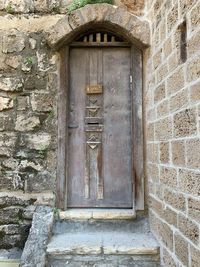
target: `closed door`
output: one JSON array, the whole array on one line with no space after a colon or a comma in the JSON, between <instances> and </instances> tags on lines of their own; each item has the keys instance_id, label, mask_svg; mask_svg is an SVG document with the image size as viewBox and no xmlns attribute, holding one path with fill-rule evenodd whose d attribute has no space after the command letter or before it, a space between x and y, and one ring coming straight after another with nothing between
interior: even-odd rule
<instances>
[{"instance_id":1,"label":"closed door","mask_svg":"<svg viewBox=\"0 0 200 267\"><path fill-rule=\"evenodd\" d=\"M68 207L82 207L131 208L133 204L132 193L133 189L132 178L132 160L131 119L131 100L130 77L130 48L124 47L106 48L91 48L71 48L70 53L70 91L69 95L68 152L68 179L67 183L68 193Z\"/></svg>"}]
</instances>

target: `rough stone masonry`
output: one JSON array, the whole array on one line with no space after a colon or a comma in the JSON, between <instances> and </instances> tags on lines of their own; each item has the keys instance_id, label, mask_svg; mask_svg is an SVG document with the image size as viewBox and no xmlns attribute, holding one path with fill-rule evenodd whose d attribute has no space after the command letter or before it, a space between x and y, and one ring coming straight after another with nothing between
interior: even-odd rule
<instances>
[{"instance_id":1,"label":"rough stone masonry","mask_svg":"<svg viewBox=\"0 0 200 267\"><path fill-rule=\"evenodd\" d=\"M149 197L147 203L152 230L160 242L163 266L181 266L198 267L200 256L200 208L200 84L200 0L156 0L136 1L122 0L115 3L127 7L129 11L140 17L148 20L151 27L151 47L144 51L144 90L143 95L144 116L146 162L146 193ZM24 0L2 0L0 4L0 175L0 248L8 249L13 247L22 248L27 237L36 205L43 204L54 206L55 196L57 135L57 103L58 67L59 55L47 45L44 35L45 30L53 25L66 14L67 0L32 1Z\"/></svg>"}]
</instances>

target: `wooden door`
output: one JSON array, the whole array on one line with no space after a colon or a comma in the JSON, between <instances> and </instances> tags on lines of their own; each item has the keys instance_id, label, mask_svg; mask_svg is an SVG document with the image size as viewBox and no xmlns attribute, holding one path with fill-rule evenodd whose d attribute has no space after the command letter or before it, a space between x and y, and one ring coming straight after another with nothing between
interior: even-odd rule
<instances>
[{"instance_id":1,"label":"wooden door","mask_svg":"<svg viewBox=\"0 0 200 267\"><path fill-rule=\"evenodd\" d=\"M68 140L68 185L67 202L68 207L80 207L131 208L133 204L132 190L133 192L132 161L131 118L131 96L130 79L131 59L130 48L125 47L101 48L88 48L71 48L69 60L70 72L69 107Z\"/></svg>"}]
</instances>

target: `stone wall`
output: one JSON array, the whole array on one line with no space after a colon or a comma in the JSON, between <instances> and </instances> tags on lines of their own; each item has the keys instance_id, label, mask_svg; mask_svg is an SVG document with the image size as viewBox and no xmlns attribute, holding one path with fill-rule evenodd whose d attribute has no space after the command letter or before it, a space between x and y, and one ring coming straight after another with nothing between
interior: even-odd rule
<instances>
[{"instance_id":1,"label":"stone wall","mask_svg":"<svg viewBox=\"0 0 200 267\"><path fill-rule=\"evenodd\" d=\"M200 1L194 0L168 0L164 1L156 0L147 2L148 17L151 22L152 30L152 47L145 53L148 59L146 69L147 76L145 93L147 156L147 175L149 183L149 197L151 226L161 244L161 250L164 266L184 266L195 267L199 266L200 252L199 233L200 225L200 126L199 122L200 106Z\"/></svg>"},{"instance_id":2,"label":"stone wall","mask_svg":"<svg viewBox=\"0 0 200 267\"><path fill-rule=\"evenodd\" d=\"M55 200L55 191L57 156L57 104L58 80L58 54L49 47L44 36L44 32L53 25L61 18L65 17L66 7L70 1L66 0L33 1L29 0L4 0L0 2L0 179L0 249L16 247L22 248L27 237L29 230L33 213L36 205L45 204L54 206ZM144 6L144 0L132 2L123 0L116 3L119 5L125 5L135 14L143 14Z\"/></svg>"},{"instance_id":3,"label":"stone wall","mask_svg":"<svg viewBox=\"0 0 200 267\"><path fill-rule=\"evenodd\" d=\"M57 139L56 120L57 105L56 101L57 79L57 66L56 62L57 58L56 54L52 54L45 42L42 31L49 18L48 16L32 15L28 17L24 15L20 15L3 14L0 18L0 178L0 248L23 247L30 226L32 214L34 210L34 204L48 203L50 205L54 204L54 192L56 172L56 155Z\"/></svg>"}]
</instances>

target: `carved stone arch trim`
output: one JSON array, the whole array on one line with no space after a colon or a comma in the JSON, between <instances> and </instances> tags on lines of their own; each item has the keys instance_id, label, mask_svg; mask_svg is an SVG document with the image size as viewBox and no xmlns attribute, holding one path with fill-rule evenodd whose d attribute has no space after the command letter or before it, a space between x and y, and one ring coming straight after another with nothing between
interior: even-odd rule
<instances>
[{"instance_id":1,"label":"carved stone arch trim","mask_svg":"<svg viewBox=\"0 0 200 267\"><path fill-rule=\"evenodd\" d=\"M107 27L121 33L133 43L140 48L150 46L150 31L149 22L132 14L123 8L107 4L94 4L92 5L88 5L73 12L69 15L65 15L64 18L60 19L56 24L46 31L46 38L47 42L51 48L56 49L61 47L65 44L70 43L78 33L93 27L101 26Z\"/></svg>"},{"instance_id":2,"label":"carved stone arch trim","mask_svg":"<svg viewBox=\"0 0 200 267\"><path fill-rule=\"evenodd\" d=\"M142 104L143 100L143 87L142 80L143 68L142 49L150 45L150 30L148 22L137 17L131 14L122 8L106 4L97 4L86 6L73 12L70 16L66 15L53 26L46 31L46 41L53 50L59 50L60 58L60 62L58 96L58 148L57 171L56 197L57 207L63 209L67 209L67 198L66 194L67 190L68 149L67 145L68 129L68 120L69 66L69 52L70 44L80 35L92 30L97 30L101 29L121 36L129 42L131 47L132 67L131 73L132 75L132 103L134 103L132 112L133 128L133 174L135 181L133 191L135 197L133 205L133 210L144 210L144 166L143 135L143 108Z\"/></svg>"}]
</instances>

